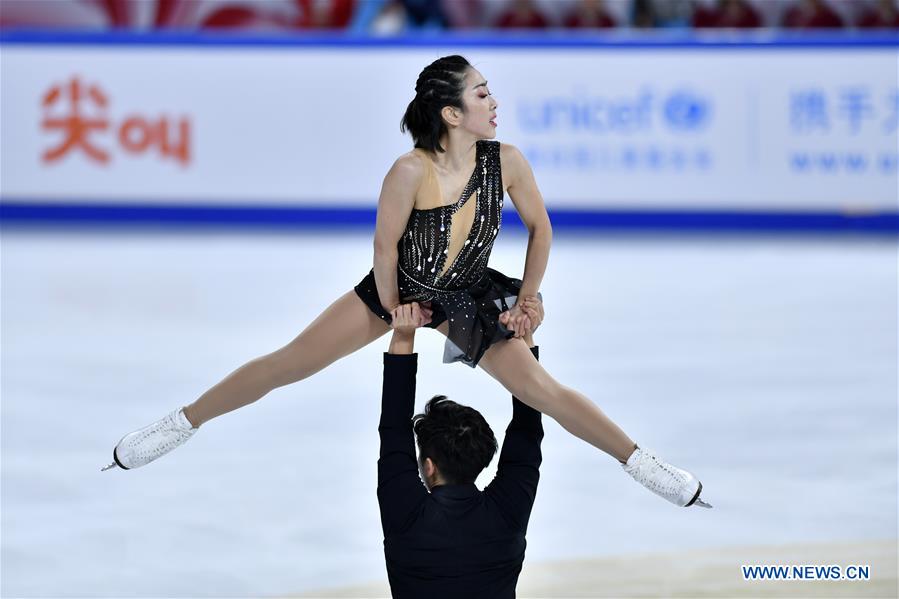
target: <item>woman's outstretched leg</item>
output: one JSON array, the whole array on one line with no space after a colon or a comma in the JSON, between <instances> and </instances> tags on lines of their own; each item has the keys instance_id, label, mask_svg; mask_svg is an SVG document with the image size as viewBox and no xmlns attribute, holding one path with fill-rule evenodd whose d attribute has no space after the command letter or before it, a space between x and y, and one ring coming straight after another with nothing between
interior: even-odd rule
<instances>
[{"instance_id":1,"label":"woman's outstretched leg","mask_svg":"<svg viewBox=\"0 0 899 599\"><path fill-rule=\"evenodd\" d=\"M211 419L254 402L276 388L302 380L344 357L362 348L389 331L389 325L373 314L354 292L349 291L333 303L293 340L281 348L247 362L204 393L194 402L184 408L185 415L195 428Z\"/></svg>"},{"instance_id":2,"label":"woman's outstretched leg","mask_svg":"<svg viewBox=\"0 0 899 599\"><path fill-rule=\"evenodd\" d=\"M390 327L371 312L354 291L350 291L332 304L296 338L280 349L252 360L237 369L207 391L191 405L175 410L159 421L124 436L115 447L113 453L114 462L103 470L118 466L124 469L131 469L148 464L186 442L201 424L215 417L254 402L275 388L304 379L339 359L365 346L388 331Z\"/></svg>"},{"instance_id":3,"label":"woman's outstretched leg","mask_svg":"<svg viewBox=\"0 0 899 599\"><path fill-rule=\"evenodd\" d=\"M610 419L592 402L582 394L557 382L532 355L524 341L519 338L513 338L490 347L479 363L481 367L521 401L550 416L572 434L584 440L625 464L637 445Z\"/></svg>"},{"instance_id":4,"label":"woman's outstretched leg","mask_svg":"<svg viewBox=\"0 0 899 599\"><path fill-rule=\"evenodd\" d=\"M582 394L557 382L534 357L522 339L514 338L490 346L478 364L517 398L534 408L552 417L571 433L607 453L621 462L625 471L646 488L678 506L698 505L704 507L712 507L699 498L703 486L691 473L666 463L651 452L639 447L611 420L594 404ZM437 328L446 335L446 326Z\"/></svg>"}]
</instances>

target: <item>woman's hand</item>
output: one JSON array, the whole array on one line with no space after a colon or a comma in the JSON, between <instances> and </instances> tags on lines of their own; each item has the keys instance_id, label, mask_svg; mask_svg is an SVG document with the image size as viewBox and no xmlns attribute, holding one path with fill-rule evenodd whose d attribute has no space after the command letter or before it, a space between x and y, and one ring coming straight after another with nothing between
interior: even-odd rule
<instances>
[{"instance_id":1,"label":"woman's hand","mask_svg":"<svg viewBox=\"0 0 899 599\"><path fill-rule=\"evenodd\" d=\"M415 330L431 321L431 309L423 308L416 302L399 305L391 311L392 320L391 325L394 331L388 351L392 354L409 354L413 353Z\"/></svg>"},{"instance_id":2,"label":"woman's hand","mask_svg":"<svg viewBox=\"0 0 899 599\"><path fill-rule=\"evenodd\" d=\"M521 302L525 313L530 319L532 327L529 332L533 333L543 322L545 313L542 300L536 296L526 296Z\"/></svg>"},{"instance_id":3,"label":"woman's hand","mask_svg":"<svg viewBox=\"0 0 899 599\"><path fill-rule=\"evenodd\" d=\"M515 338L523 337L532 327L530 319L524 311L522 306L517 304L509 310L500 314L500 322L513 332Z\"/></svg>"},{"instance_id":4,"label":"woman's hand","mask_svg":"<svg viewBox=\"0 0 899 599\"><path fill-rule=\"evenodd\" d=\"M423 326L429 324L432 320L433 315L433 311L431 305L431 301L426 301L421 303L420 301L419 306L421 310L421 313L424 318Z\"/></svg>"},{"instance_id":5,"label":"woman's hand","mask_svg":"<svg viewBox=\"0 0 899 599\"><path fill-rule=\"evenodd\" d=\"M416 302L401 304L391 311L392 322L391 325L395 332L405 335L414 335L415 329L425 325L431 321L432 315L431 309L422 307Z\"/></svg>"},{"instance_id":6,"label":"woman's hand","mask_svg":"<svg viewBox=\"0 0 899 599\"><path fill-rule=\"evenodd\" d=\"M422 302L418 304L421 314L424 318L423 326L430 323L433 315L433 311L431 308L431 302ZM382 305L385 311L391 315L391 320L394 316L395 311L403 306L411 306L411 303L403 304L399 303L392 306ZM391 324L391 328L394 328Z\"/></svg>"},{"instance_id":7,"label":"woman's hand","mask_svg":"<svg viewBox=\"0 0 899 599\"><path fill-rule=\"evenodd\" d=\"M542 301L535 297L536 302L532 302L522 301L522 307L524 311L530 319L533 326L531 330L526 331L526 334L522 337L527 344L531 349L536 345L533 336L533 332L543 320L543 310Z\"/></svg>"},{"instance_id":8,"label":"woman's hand","mask_svg":"<svg viewBox=\"0 0 899 599\"><path fill-rule=\"evenodd\" d=\"M500 322L513 332L516 338L524 337L533 333L542 322L544 314L542 302L535 296L529 296L519 300L511 309L500 314Z\"/></svg>"}]
</instances>

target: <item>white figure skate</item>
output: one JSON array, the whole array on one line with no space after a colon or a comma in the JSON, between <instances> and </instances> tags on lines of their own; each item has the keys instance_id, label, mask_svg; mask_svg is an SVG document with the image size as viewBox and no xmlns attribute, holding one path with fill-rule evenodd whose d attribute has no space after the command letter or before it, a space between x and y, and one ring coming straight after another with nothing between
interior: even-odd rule
<instances>
[{"instance_id":1,"label":"white figure skate","mask_svg":"<svg viewBox=\"0 0 899 599\"><path fill-rule=\"evenodd\" d=\"M113 449L113 462L100 470L104 471L117 467L127 470L136 468L147 464L161 457L184 443L198 430L193 428L181 409L179 408L158 421L124 436Z\"/></svg>"},{"instance_id":2,"label":"white figure skate","mask_svg":"<svg viewBox=\"0 0 899 599\"><path fill-rule=\"evenodd\" d=\"M694 505L709 508L713 507L699 498L702 488L702 484L695 476L688 472L673 466L659 459L653 452L638 447L621 467L638 482L653 492L678 506L687 507Z\"/></svg>"}]
</instances>

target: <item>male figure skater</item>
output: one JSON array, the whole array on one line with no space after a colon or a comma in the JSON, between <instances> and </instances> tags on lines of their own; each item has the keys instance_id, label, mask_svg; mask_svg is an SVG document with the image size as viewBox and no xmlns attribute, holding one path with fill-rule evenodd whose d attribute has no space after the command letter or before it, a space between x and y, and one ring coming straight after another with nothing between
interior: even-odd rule
<instances>
[{"instance_id":1,"label":"male figure skater","mask_svg":"<svg viewBox=\"0 0 899 599\"><path fill-rule=\"evenodd\" d=\"M525 535L538 484L543 433L541 414L513 397L513 417L506 431L495 479L481 491L475 486L475 478L489 463L497 448L496 438L480 412L437 395L429 401L423 414L413 417L418 356L413 351L415 329L427 320L417 303L400 305L392 314L394 331L388 352L384 354L382 412L379 427L381 445L378 463L378 495L384 539L385 560L393 598L513 599L525 552ZM539 353L529 333L524 338L536 358ZM540 303L526 309L542 310ZM420 455L416 460L416 436Z\"/></svg>"}]
</instances>

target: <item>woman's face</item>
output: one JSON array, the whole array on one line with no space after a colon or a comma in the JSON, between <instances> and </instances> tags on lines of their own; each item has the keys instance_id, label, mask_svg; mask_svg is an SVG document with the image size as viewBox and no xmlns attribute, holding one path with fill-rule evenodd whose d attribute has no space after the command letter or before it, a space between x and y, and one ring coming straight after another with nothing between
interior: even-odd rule
<instances>
[{"instance_id":1,"label":"woman's face","mask_svg":"<svg viewBox=\"0 0 899 599\"><path fill-rule=\"evenodd\" d=\"M478 139L493 139L496 135L496 111L498 104L490 92L485 79L475 68L469 68L465 80L465 87L462 97L466 110L460 126L470 132Z\"/></svg>"}]
</instances>

